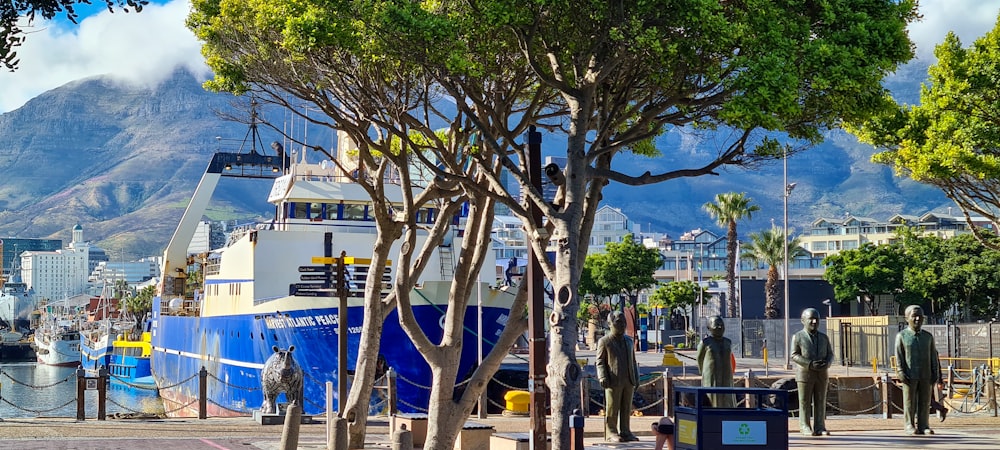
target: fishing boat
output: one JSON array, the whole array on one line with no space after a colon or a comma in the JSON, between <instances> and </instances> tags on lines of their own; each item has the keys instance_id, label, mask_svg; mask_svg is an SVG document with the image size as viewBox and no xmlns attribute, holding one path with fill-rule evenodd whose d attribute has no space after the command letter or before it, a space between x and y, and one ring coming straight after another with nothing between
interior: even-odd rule
<instances>
[{"instance_id":1,"label":"fishing boat","mask_svg":"<svg viewBox=\"0 0 1000 450\"><path fill-rule=\"evenodd\" d=\"M87 320L81 324L80 357L81 367L89 373L95 373L102 367L108 368L111 361L113 344L117 335L132 329L136 322L128 320L119 313L116 301L111 294L111 288L106 282L100 296L91 300L91 304L87 312Z\"/></svg>"},{"instance_id":2,"label":"fishing boat","mask_svg":"<svg viewBox=\"0 0 1000 450\"><path fill-rule=\"evenodd\" d=\"M274 346L284 349L294 348L293 357L304 370L304 414L323 413L327 382L338 384L338 303L332 288L331 262L343 252L349 286L346 316L347 370L353 371L361 338L367 263L349 264L350 257L370 258L376 235L368 194L327 160L308 163L305 151L288 155L275 142L276 156L257 153L255 144L248 153L215 153L165 252L160 293L153 304L152 353L153 373L166 409L173 416L196 416L199 387L197 374L203 366L207 372L207 414L214 416L250 415L262 405L261 371ZM268 202L274 205L274 220L241 228L231 234L225 247L193 257L187 254L188 243L221 177L272 179ZM430 401L431 370L399 325L395 311L384 322L379 356L398 373L398 406L402 412L420 412ZM431 339L440 339L457 257L452 249L461 248L462 231L456 228L427 264L419 287L412 293L414 314ZM494 261L485 261L479 291L473 293L473 304L480 302L483 308L471 307L464 311L466 343L477 343L477 320L481 320L484 351L489 352L505 326L515 290L495 287ZM460 374L468 374L477 359L477 345L466 345L458 365ZM428 206L417 213L419 222L431 224L439 211ZM383 296L388 294L396 268L390 264L383 275ZM203 285L190 292L188 279L200 273ZM251 124L252 135L256 136L255 124Z\"/></svg>"},{"instance_id":3,"label":"fishing boat","mask_svg":"<svg viewBox=\"0 0 1000 450\"><path fill-rule=\"evenodd\" d=\"M39 323L34 332L34 344L37 363L55 366L70 366L75 367L80 364L80 341L79 318L71 313L52 310L43 314Z\"/></svg>"},{"instance_id":4,"label":"fishing boat","mask_svg":"<svg viewBox=\"0 0 1000 450\"><path fill-rule=\"evenodd\" d=\"M155 381L152 376L151 363L152 346L151 341L151 322L147 322L142 331L138 332L127 332L119 334L113 342L113 347L108 372L111 383L137 389L152 390L156 389Z\"/></svg>"}]
</instances>

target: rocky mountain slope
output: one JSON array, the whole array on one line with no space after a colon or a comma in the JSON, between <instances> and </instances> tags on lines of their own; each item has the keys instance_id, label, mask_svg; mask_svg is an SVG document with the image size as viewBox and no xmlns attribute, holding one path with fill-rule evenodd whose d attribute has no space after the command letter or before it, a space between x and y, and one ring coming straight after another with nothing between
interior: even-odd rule
<instances>
[{"instance_id":1,"label":"rocky mountain slope","mask_svg":"<svg viewBox=\"0 0 1000 450\"><path fill-rule=\"evenodd\" d=\"M124 251L126 258L159 254L169 239L211 156L220 147L234 152L248 132L245 124L222 120L218 112L238 115L246 109L246 99L203 91L200 80L182 70L157 87L128 86L103 78L82 79L42 94L16 110L0 116L0 236L58 238L68 241L73 224L82 224L87 239L108 250ZM948 207L951 203L936 190L893 175L889 169L868 162L874 150L841 131L833 131L826 142L793 157L788 162L789 181L798 184L788 202L791 227L801 230L817 218L849 214L885 219L896 213L919 214ZM729 169L717 176L678 180L636 188L611 184L606 190L604 203L622 209L642 232L666 232L674 236L693 227L719 230L701 208L719 192L744 191L763 209L741 228L744 232L782 223L782 170L778 163L754 171ZM271 213L264 199L270 183L223 179L208 216L214 220L240 218ZM687 166L684 157L713 150L696 146L677 153L667 147L685 146L683 133L671 132L661 141L666 157L652 160L627 156L616 161L616 168L633 174ZM911 69L912 75L894 77L895 89L913 97L924 72ZM545 136L542 147L547 155L565 154L556 136ZM261 127L264 146L280 138ZM310 129L310 140L329 139Z\"/></svg>"}]
</instances>

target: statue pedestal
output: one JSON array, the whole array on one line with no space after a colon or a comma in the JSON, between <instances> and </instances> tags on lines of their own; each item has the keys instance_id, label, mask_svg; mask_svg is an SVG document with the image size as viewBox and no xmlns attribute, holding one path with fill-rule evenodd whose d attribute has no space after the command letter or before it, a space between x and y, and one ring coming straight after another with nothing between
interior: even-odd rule
<instances>
[{"instance_id":1,"label":"statue pedestal","mask_svg":"<svg viewBox=\"0 0 1000 450\"><path fill-rule=\"evenodd\" d=\"M283 411L279 413L270 413L266 414L261 412L262 411L258 409L253 411L253 418L259 425L283 425L285 421L285 415ZM313 416L301 414L300 424L313 424Z\"/></svg>"}]
</instances>

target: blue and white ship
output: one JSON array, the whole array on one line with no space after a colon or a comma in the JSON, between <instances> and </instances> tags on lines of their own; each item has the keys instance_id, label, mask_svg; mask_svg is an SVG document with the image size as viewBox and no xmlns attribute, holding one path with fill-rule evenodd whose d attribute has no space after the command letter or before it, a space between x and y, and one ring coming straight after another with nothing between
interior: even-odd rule
<instances>
[{"instance_id":1,"label":"blue and white ship","mask_svg":"<svg viewBox=\"0 0 1000 450\"><path fill-rule=\"evenodd\" d=\"M372 203L364 190L328 161L309 163L303 154L265 156L252 149L249 153L217 153L207 169L165 253L164 274L159 297L154 300L152 327L152 370L167 412L173 416L197 415L199 368L207 369L207 405L209 416L247 416L262 405L260 372L274 345L285 349L295 345L294 358L304 369L304 414L317 414L325 411L326 382L338 384L338 296L317 288L329 256L371 257L377 230L368 211ZM235 231L224 248L190 258L186 248L218 182L224 176L274 179L268 200L275 208L275 220ZM430 369L400 327L395 312L385 320L380 355L398 374L399 410L415 413L429 404ZM431 339L440 339L449 296L450 281L458 256L451 251L460 248L461 232L457 228L428 264L419 286L412 295L415 315ZM490 270L481 274L480 292L474 294L472 305L482 302L483 352L489 352L506 323L515 290L492 287L494 260L482 265ZM346 324L348 344L347 370L354 371L361 334L367 265L348 266L350 282ZM466 337L458 374L468 373L477 360L477 306L472 306L465 312ZM201 272L204 284L191 295L185 295L187 278ZM438 212L431 207L421 210L418 217L430 224ZM391 287L396 267L390 266L383 277L385 289Z\"/></svg>"}]
</instances>

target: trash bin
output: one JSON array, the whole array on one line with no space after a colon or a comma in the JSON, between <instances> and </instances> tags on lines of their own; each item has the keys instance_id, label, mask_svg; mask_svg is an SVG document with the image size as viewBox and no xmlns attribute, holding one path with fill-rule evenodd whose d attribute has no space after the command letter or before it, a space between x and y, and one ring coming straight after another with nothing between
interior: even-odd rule
<instances>
[{"instance_id":1,"label":"trash bin","mask_svg":"<svg viewBox=\"0 0 1000 450\"><path fill-rule=\"evenodd\" d=\"M647 336L648 334L647 325L643 323L640 327L639 336L639 350L643 352L648 351L648 341Z\"/></svg>"}]
</instances>

